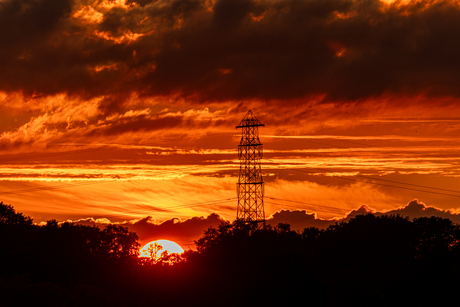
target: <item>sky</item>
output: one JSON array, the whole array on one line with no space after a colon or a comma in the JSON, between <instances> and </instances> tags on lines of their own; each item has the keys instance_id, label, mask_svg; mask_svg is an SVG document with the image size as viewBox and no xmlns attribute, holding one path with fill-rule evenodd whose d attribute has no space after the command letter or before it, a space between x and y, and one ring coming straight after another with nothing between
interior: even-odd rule
<instances>
[{"instance_id":1,"label":"sky","mask_svg":"<svg viewBox=\"0 0 460 307\"><path fill-rule=\"evenodd\" d=\"M139 0L0 0L0 200L41 223L51 219L95 224L120 223L138 232L143 244L152 239L177 239L181 245L188 245L209 226L236 218L236 186L239 168L237 150L242 131L235 128L249 109L265 126L258 129L264 150L262 168L265 184L265 213L268 221L294 223L297 228L312 225L321 226L348 218L359 212L387 213L398 212L413 216L436 215L457 219L460 212L460 115L460 1L362 0Z\"/></svg>"}]
</instances>

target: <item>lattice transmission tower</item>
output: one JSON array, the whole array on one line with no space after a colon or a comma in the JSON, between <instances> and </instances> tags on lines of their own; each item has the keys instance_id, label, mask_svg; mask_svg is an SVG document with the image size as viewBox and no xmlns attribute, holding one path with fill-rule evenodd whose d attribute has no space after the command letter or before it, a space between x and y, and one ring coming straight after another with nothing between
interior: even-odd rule
<instances>
[{"instance_id":1,"label":"lattice transmission tower","mask_svg":"<svg viewBox=\"0 0 460 307\"><path fill-rule=\"evenodd\" d=\"M240 162L239 178L237 185L238 202L237 209L237 218L247 223L256 223L259 228L265 226L265 218L263 197L264 195L264 183L262 178L260 161L263 154L263 146L259 139L258 127L265 126L255 116L250 109L236 128L242 128L242 135L240 143L238 147L238 155Z\"/></svg>"}]
</instances>

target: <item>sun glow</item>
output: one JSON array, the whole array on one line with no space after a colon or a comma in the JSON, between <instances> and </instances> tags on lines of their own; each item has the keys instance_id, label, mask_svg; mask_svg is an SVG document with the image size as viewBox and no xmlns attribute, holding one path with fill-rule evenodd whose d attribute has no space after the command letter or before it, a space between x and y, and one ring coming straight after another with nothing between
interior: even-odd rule
<instances>
[{"instance_id":1,"label":"sun glow","mask_svg":"<svg viewBox=\"0 0 460 307\"><path fill-rule=\"evenodd\" d=\"M169 254L182 254L184 251L182 247L178 244L172 241L168 240L157 240L148 243L141 248L139 257L150 258L154 260L160 259L162 255L165 251Z\"/></svg>"}]
</instances>

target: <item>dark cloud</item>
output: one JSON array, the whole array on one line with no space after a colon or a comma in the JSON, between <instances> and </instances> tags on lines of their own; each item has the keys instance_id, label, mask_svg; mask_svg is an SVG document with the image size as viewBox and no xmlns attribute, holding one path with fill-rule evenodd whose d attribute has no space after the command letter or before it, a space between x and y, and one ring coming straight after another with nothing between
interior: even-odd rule
<instances>
[{"instance_id":1,"label":"dark cloud","mask_svg":"<svg viewBox=\"0 0 460 307\"><path fill-rule=\"evenodd\" d=\"M175 241L185 248L195 246L193 241L203 236L205 230L212 226L212 227L216 227L225 220L220 215L213 213L206 217L193 217L186 220L172 219L164 221L160 224L154 223L150 216L138 221L133 224L126 224L127 227L138 234L142 243L147 243L153 240L164 239Z\"/></svg>"},{"instance_id":2,"label":"dark cloud","mask_svg":"<svg viewBox=\"0 0 460 307\"><path fill-rule=\"evenodd\" d=\"M94 130L87 132L87 136L102 135L116 135L129 132L146 131L151 131L163 129L170 129L179 126L182 122L182 118L177 116L175 117L153 118L149 118L145 115L141 115L134 118L119 119L110 126L101 128L99 127Z\"/></svg>"},{"instance_id":3,"label":"dark cloud","mask_svg":"<svg viewBox=\"0 0 460 307\"><path fill-rule=\"evenodd\" d=\"M204 231L211 227L216 227L225 220L218 214L213 213L205 217L194 217L184 220L173 218L160 223L158 223L150 216L144 218L133 222L125 222L120 224L135 232L136 232L139 237L140 244L146 244L154 240L165 239L174 241L181 245L185 249L190 248L194 248L194 240L198 239L204 235ZM86 219L81 219L75 222L80 224L104 227L111 221L104 219L98 219L88 218Z\"/></svg>"},{"instance_id":4,"label":"dark cloud","mask_svg":"<svg viewBox=\"0 0 460 307\"><path fill-rule=\"evenodd\" d=\"M275 227L279 223L287 223L291 225L291 229L299 231L309 227L315 227L323 229L337 222L347 221L358 215L367 214L372 214L377 216L386 215L401 215L405 217L407 216L411 218L429 217L434 216L449 219L456 223L460 223L460 215L447 210L443 210L433 207L428 206L416 199L414 199L405 206L397 209L386 212L379 212L371 209L364 205L357 209L350 212L345 218L341 219L327 220L318 218L313 214L309 214L302 210L282 210L277 212L267 219L267 223L268 223Z\"/></svg>"},{"instance_id":5,"label":"dark cloud","mask_svg":"<svg viewBox=\"0 0 460 307\"><path fill-rule=\"evenodd\" d=\"M26 49L48 38L56 29L63 18L67 18L71 11L72 0L66 0L59 1L51 0L5 0L0 2L0 37L3 47L7 47L17 46Z\"/></svg>"},{"instance_id":6,"label":"dark cloud","mask_svg":"<svg viewBox=\"0 0 460 307\"><path fill-rule=\"evenodd\" d=\"M2 41L0 82L2 90L14 90L33 93L38 92L49 94L63 92L84 96L125 94L132 92L150 96L178 95L200 100L264 99L286 99L326 94L329 99L342 100L357 100L385 94L451 96L460 95L457 73L460 68L458 53L460 46L460 8L455 2L413 2L407 5L384 8L378 0L356 1L347 0L275 1L261 1L219 0L210 8L207 1L141 1L140 5L94 8L104 14L99 23L75 15L82 7L80 2L49 0L22 1L18 0L0 1L0 37Z\"/></svg>"},{"instance_id":7,"label":"dark cloud","mask_svg":"<svg viewBox=\"0 0 460 307\"><path fill-rule=\"evenodd\" d=\"M96 136L113 136L127 133L148 132L182 128L186 133L188 129L211 129L224 126L227 127L234 123L228 123L229 120L217 120L209 115L206 119L200 118L199 114L188 115L180 114L165 114L153 116L144 114L126 117L115 117L114 119L106 121L106 125L96 126L92 129L88 129L84 133L85 136L93 137ZM195 140L194 142L195 146L197 143Z\"/></svg>"},{"instance_id":8,"label":"dark cloud","mask_svg":"<svg viewBox=\"0 0 460 307\"><path fill-rule=\"evenodd\" d=\"M194 241L200 238L209 227L216 227L221 223L225 221L219 214L213 213L205 217L194 217L184 220L173 218L160 223L157 223L153 218L149 216L134 222L124 222L122 225L137 233L140 239L142 245L154 240L165 239L175 241L185 248L194 248ZM324 229L333 224L347 221L356 216L363 214L386 215L399 214L403 216L408 216L412 219L422 217L429 217L434 216L449 219L456 223L460 223L460 215L455 213L428 206L415 199L409 203L404 207L387 212L379 212L369 209L366 205L352 211L344 219L335 219L329 220L317 218L315 214L310 214L303 210L282 210L267 218L267 223L274 227L281 223L285 223L290 224L292 230L301 231L305 228L312 227ZM104 228L110 221L105 219L97 220L89 218L79 220L74 222L87 225L96 225Z\"/></svg>"},{"instance_id":9,"label":"dark cloud","mask_svg":"<svg viewBox=\"0 0 460 307\"><path fill-rule=\"evenodd\" d=\"M408 216L412 218L427 217L433 216L442 218L446 218L451 220L456 223L460 223L460 215L452 212L448 210L442 210L434 207L428 206L421 202L416 199L410 202L404 207L384 213L387 214L399 214L403 216ZM381 215L382 213L377 214Z\"/></svg>"},{"instance_id":10,"label":"dark cloud","mask_svg":"<svg viewBox=\"0 0 460 307\"><path fill-rule=\"evenodd\" d=\"M296 230L301 230L308 227L316 227L322 229L328 227L331 223L331 221L316 218L316 214L309 214L304 210L281 210L281 211L274 213L271 217L267 219L267 224L269 224L273 227L277 226L280 223L286 223L291 225L291 229Z\"/></svg>"}]
</instances>

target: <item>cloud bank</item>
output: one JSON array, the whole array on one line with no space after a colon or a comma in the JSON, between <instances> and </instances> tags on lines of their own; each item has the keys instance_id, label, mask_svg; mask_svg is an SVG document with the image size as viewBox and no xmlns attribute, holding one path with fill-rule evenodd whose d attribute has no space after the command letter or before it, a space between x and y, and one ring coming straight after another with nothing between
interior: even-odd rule
<instances>
[{"instance_id":1,"label":"cloud bank","mask_svg":"<svg viewBox=\"0 0 460 307\"><path fill-rule=\"evenodd\" d=\"M2 43L0 54L0 91L50 95L60 93L83 97L107 96L101 108L109 110L115 108L133 93L143 96L175 96L204 101L219 101L243 99L288 99L319 95L334 100L357 100L386 94L446 96L459 96L460 88L457 76L460 66L458 51L460 44L460 5L455 1L397 1L391 4L377 0L355 1L351 0L311 1L275 0L191 0L128 1L62 0L5 0L0 3L0 39Z\"/></svg>"},{"instance_id":2,"label":"cloud bank","mask_svg":"<svg viewBox=\"0 0 460 307\"><path fill-rule=\"evenodd\" d=\"M130 231L134 231L138 234L140 243L144 245L154 240L166 239L174 241L181 245L185 249L194 247L194 241L201 237L209 227L217 227L220 223L226 220L215 212L205 217L194 217L187 219L180 219L174 218L161 222L157 222L153 217L149 216L142 219L117 223L123 226L128 227ZM98 219L88 218L74 221L73 222L85 225L104 227L112 222L107 219Z\"/></svg>"},{"instance_id":3,"label":"cloud bank","mask_svg":"<svg viewBox=\"0 0 460 307\"><path fill-rule=\"evenodd\" d=\"M309 227L315 227L323 229L330 225L344 221L345 222L358 215L365 214L372 214L377 216L384 215L401 215L405 217L415 218L435 216L449 219L456 223L460 223L460 214L447 210L443 210L435 207L429 206L418 200L414 199L405 206L392 210L381 212L364 205L357 209L351 211L344 218L326 219L317 218L315 213L308 213L304 210L282 210L275 213L267 219L267 223L275 226L280 223L287 223L291 225L291 229L299 231Z\"/></svg>"},{"instance_id":4,"label":"cloud bank","mask_svg":"<svg viewBox=\"0 0 460 307\"><path fill-rule=\"evenodd\" d=\"M460 214L454 213L448 210L444 210L429 206L415 199L406 205L397 209L385 212L380 212L371 208L364 206L350 212L344 218L325 219L317 218L315 213L308 213L304 210L281 210L273 214L267 218L266 223L274 227L281 223L286 223L291 225L291 229L297 231L301 231L305 228L313 227L324 229L336 223L345 222L358 215L365 214L372 214L377 216L384 215L393 215L397 214L410 217L411 219L415 218L435 216L449 219L456 223L460 223ZM134 231L139 235L141 244L145 244L153 240L166 239L175 241L185 248L194 248L194 241L200 238L209 227L215 227L227 220L217 214L213 213L205 217L193 217L189 219L169 219L163 222L158 222L151 216L138 220L124 222L119 224L128 227L130 231ZM74 222L87 225L94 225L103 227L111 222L106 219L90 219L82 219Z\"/></svg>"}]
</instances>

